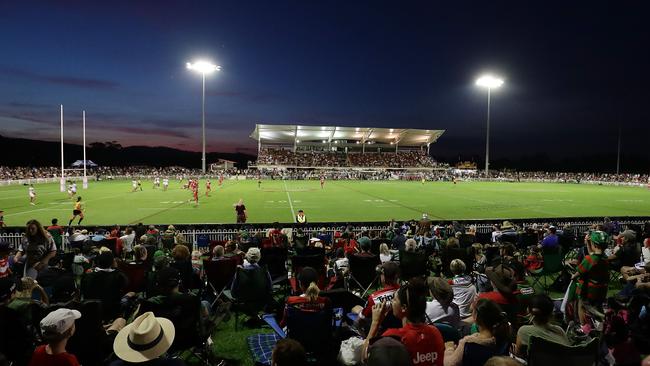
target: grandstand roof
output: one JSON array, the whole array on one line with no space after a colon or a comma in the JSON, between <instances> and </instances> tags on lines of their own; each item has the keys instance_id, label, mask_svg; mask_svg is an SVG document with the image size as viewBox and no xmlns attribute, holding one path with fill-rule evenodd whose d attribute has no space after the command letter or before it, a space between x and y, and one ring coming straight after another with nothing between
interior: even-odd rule
<instances>
[{"instance_id":1,"label":"grandstand roof","mask_svg":"<svg viewBox=\"0 0 650 366\"><path fill-rule=\"evenodd\" d=\"M402 146L421 146L436 142L439 137L446 131L444 130L435 130L391 128L356 127L334 126L285 125L256 124L255 128L250 137L261 142L272 143L293 143L297 140L298 142L347 140L352 141L359 141L363 143L398 144Z\"/></svg>"}]
</instances>

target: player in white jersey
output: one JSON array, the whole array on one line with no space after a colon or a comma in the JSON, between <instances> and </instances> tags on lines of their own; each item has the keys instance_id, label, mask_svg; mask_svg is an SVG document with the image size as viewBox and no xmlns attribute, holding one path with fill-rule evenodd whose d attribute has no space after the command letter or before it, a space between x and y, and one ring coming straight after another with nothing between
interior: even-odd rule
<instances>
[{"instance_id":1,"label":"player in white jersey","mask_svg":"<svg viewBox=\"0 0 650 366\"><path fill-rule=\"evenodd\" d=\"M137 189L137 182L136 180L132 180L132 192L135 192Z\"/></svg>"},{"instance_id":2,"label":"player in white jersey","mask_svg":"<svg viewBox=\"0 0 650 366\"><path fill-rule=\"evenodd\" d=\"M73 182L70 187L70 198L71 198L75 196L77 192L77 186L75 182Z\"/></svg>"},{"instance_id":3,"label":"player in white jersey","mask_svg":"<svg viewBox=\"0 0 650 366\"><path fill-rule=\"evenodd\" d=\"M163 189L165 192L168 188L169 184L169 179L165 178L164 178L162 183L163 185Z\"/></svg>"},{"instance_id":4,"label":"player in white jersey","mask_svg":"<svg viewBox=\"0 0 650 366\"><path fill-rule=\"evenodd\" d=\"M29 191L30 205L35 205L36 195L35 189L34 188L32 184L30 184L28 191Z\"/></svg>"},{"instance_id":5,"label":"player in white jersey","mask_svg":"<svg viewBox=\"0 0 650 366\"><path fill-rule=\"evenodd\" d=\"M153 186L154 190L155 188L159 188L160 186L160 179L159 177L155 177L153 182Z\"/></svg>"}]
</instances>

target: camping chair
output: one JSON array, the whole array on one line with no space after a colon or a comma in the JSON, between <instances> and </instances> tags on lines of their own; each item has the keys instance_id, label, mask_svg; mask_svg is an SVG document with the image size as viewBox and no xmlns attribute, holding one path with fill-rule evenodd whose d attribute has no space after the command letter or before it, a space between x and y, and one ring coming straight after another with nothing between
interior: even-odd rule
<instances>
[{"instance_id":1,"label":"camping chair","mask_svg":"<svg viewBox=\"0 0 650 366\"><path fill-rule=\"evenodd\" d=\"M413 277L427 276L427 262L428 258L424 254L415 252L400 251L399 253L400 261L399 265L400 271L400 279L403 281L407 281Z\"/></svg>"},{"instance_id":2,"label":"camping chair","mask_svg":"<svg viewBox=\"0 0 650 366\"><path fill-rule=\"evenodd\" d=\"M561 272L564 266L562 253L559 249L553 253L543 253L543 266L542 271L531 275L533 279L532 287L538 285L542 285L543 293L547 293L550 286ZM555 278L551 278L555 275Z\"/></svg>"},{"instance_id":3,"label":"camping chair","mask_svg":"<svg viewBox=\"0 0 650 366\"><path fill-rule=\"evenodd\" d=\"M287 308L287 337L298 341L305 349L309 359L315 359L329 365L330 363L326 362L332 358L333 342L333 313L332 308L326 308L318 312L302 310L291 306Z\"/></svg>"},{"instance_id":4,"label":"camping chair","mask_svg":"<svg viewBox=\"0 0 650 366\"><path fill-rule=\"evenodd\" d=\"M277 247L261 248L261 258L259 264L267 267L271 276L273 286L288 280L288 273L286 267L286 263L288 256L288 250L285 248Z\"/></svg>"},{"instance_id":5,"label":"camping chair","mask_svg":"<svg viewBox=\"0 0 650 366\"><path fill-rule=\"evenodd\" d=\"M440 332L443 338L444 342L453 342L457 345L461 337L461 335L459 330L446 323L433 323L432 325L436 327Z\"/></svg>"},{"instance_id":6,"label":"camping chair","mask_svg":"<svg viewBox=\"0 0 650 366\"><path fill-rule=\"evenodd\" d=\"M592 338L588 343L576 346L567 346L552 342L539 337L530 337L528 349L528 366L542 366L554 365L591 366L596 364L599 352L599 338Z\"/></svg>"},{"instance_id":7,"label":"camping chair","mask_svg":"<svg viewBox=\"0 0 650 366\"><path fill-rule=\"evenodd\" d=\"M200 251L205 249L209 248L210 243L210 239L208 235L206 234L199 234L197 237L197 239L196 244Z\"/></svg>"},{"instance_id":8,"label":"camping chair","mask_svg":"<svg viewBox=\"0 0 650 366\"><path fill-rule=\"evenodd\" d=\"M224 292L231 284L237 270L237 261L234 259L222 259L217 261L207 260L203 260L203 267L206 277L206 281L212 290L215 299L211 302L211 308L217 302Z\"/></svg>"},{"instance_id":9,"label":"camping chair","mask_svg":"<svg viewBox=\"0 0 650 366\"><path fill-rule=\"evenodd\" d=\"M132 292L139 293L144 291L146 287L146 275L147 269L146 265L142 264L128 263L124 262L120 262L118 268L128 277L129 281L126 292Z\"/></svg>"},{"instance_id":10,"label":"camping chair","mask_svg":"<svg viewBox=\"0 0 650 366\"><path fill-rule=\"evenodd\" d=\"M346 287L349 292L351 288L357 288L363 291L360 296L363 298L369 292L371 288L379 282L379 275L376 268L380 263L379 256L370 256L366 257L354 255L348 257L349 263L349 271L346 280Z\"/></svg>"},{"instance_id":11,"label":"camping chair","mask_svg":"<svg viewBox=\"0 0 650 366\"><path fill-rule=\"evenodd\" d=\"M467 342L464 346L464 350L462 364L464 366L484 365L488 359L494 356L505 356L509 355L510 342L504 342L503 344L492 346L485 346L477 343Z\"/></svg>"},{"instance_id":12,"label":"camping chair","mask_svg":"<svg viewBox=\"0 0 650 366\"><path fill-rule=\"evenodd\" d=\"M267 269L264 267L259 267L251 269L245 269L238 266L231 290L227 290L223 292L233 303L233 308L235 315L235 329L238 329L239 314L256 315L265 308L271 299L271 286L269 282Z\"/></svg>"},{"instance_id":13,"label":"camping chair","mask_svg":"<svg viewBox=\"0 0 650 366\"><path fill-rule=\"evenodd\" d=\"M161 317L169 319L174 325L175 329L175 335L174 340L169 350L171 354L180 354L188 350L207 365L208 340L212 330L203 330L201 322L201 305L200 298L194 295L185 294L177 296L172 296L164 297L159 304L145 299L140 304L139 315L149 311L153 312L156 317Z\"/></svg>"}]
</instances>

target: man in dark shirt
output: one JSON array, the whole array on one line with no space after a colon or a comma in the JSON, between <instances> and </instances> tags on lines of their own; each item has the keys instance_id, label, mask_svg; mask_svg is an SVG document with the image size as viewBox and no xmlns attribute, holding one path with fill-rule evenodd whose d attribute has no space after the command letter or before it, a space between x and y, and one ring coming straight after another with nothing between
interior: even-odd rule
<instances>
[{"instance_id":1,"label":"man in dark shirt","mask_svg":"<svg viewBox=\"0 0 650 366\"><path fill-rule=\"evenodd\" d=\"M84 274L81 280L81 293L84 299L93 299L102 301L103 309L103 316L104 320L111 320L121 315L121 300L125 293L128 283L128 279L124 273L114 268L114 257L112 252L108 251L100 254L96 259L97 266L90 273Z\"/></svg>"},{"instance_id":2,"label":"man in dark shirt","mask_svg":"<svg viewBox=\"0 0 650 366\"><path fill-rule=\"evenodd\" d=\"M63 268L63 261L61 257L55 256L48 263L48 267L40 272L38 280L40 285L50 294L50 302L53 303L69 301L74 293L75 289L74 277L71 271Z\"/></svg>"},{"instance_id":3,"label":"man in dark shirt","mask_svg":"<svg viewBox=\"0 0 650 366\"><path fill-rule=\"evenodd\" d=\"M392 240L392 248L398 250L404 250L405 248L406 237L405 237L400 228L395 228L394 230L395 234L394 238Z\"/></svg>"}]
</instances>

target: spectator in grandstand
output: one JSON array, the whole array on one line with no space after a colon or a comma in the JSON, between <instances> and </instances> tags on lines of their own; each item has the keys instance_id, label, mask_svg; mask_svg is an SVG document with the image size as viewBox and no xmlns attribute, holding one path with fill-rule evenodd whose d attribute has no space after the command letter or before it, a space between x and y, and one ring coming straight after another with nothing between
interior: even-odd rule
<instances>
[{"instance_id":1,"label":"spectator in grandstand","mask_svg":"<svg viewBox=\"0 0 650 366\"><path fill-rule=\"evenodd\" d=\"M576 293L578 300L578 313L581 324L585 324L585 314L584 305L587 304L600 308L605 300L607 296L609 277L609 264L604 252L610 241L609 235L602 231L597 230L590 233L585 236L588 253L577 267L577 271L571 278L577 281Z\"/></svg>"},{"instance_id":2,"label":"spectator in grandstand","mask_svg":"<svg viewBox=\"0 0 650 366\"><path fill-rule=\"evenodd\" d=\"M485 255L483 250L483 246L479 243L475 243L471 245L471 250L473 254L474 258L473 271L480 273L485 273L487 263L487 259Z\"/></svg>"},{"instance_id":3,"label":"spectator in grandstand","mask_svg":"<svg viewBox=\"0 0 650 366\"><path fill-rule=\"evenodd\" d=\"M298 228L294 234L292 236L292 246L295 251L298 252L302 251L307 245L307 243L309 240L307 236L305 234L302 228ZM319 239L317 238L312 238L315 239Z\"/></svg>"},{"instance_id":4,"label":"spectator in grandstand","mask_svg":"<svg viewBox=\"0 0 650 366\"><path fill-rule=\"evenodd\" d=\"M259 249L259 248L252 247L247 250L244 261L243 266L244 269L255 268L259 267L258 263L261 258L261 253Z\"/></svg>"},{"instance_id":5,"label":"spectator in grandstand","mask_svg":"<svg viewBox=\"0 0 650 366\"><path fill-rule=\"evenodd\" d=\"M271 366L305 366L307 363L306 354L305 350L301 344L295 340L288 338L282 339L277 342L273 350L271 359Z\"/></svg>"},{"instance_id":6,"label":"spectator in grandstand","mask_svg":"<svg viewBox=\"0 0 650 366\"><path fill-rule=\"evenodd\" d=\"M369 340L379 334L380 325L390 311L396 318L401 320L402 324L401 328L388 329L382 333L382 337L397 336L407 349L414 363L431 366L443 366L444 342L442 336L436 327L426 324L426 297L428 289L423 279L419 278L412 278L408 284L398 290L392 300L391 304L385 301L381 301L373 306L371 327L364 345L367 354Z\"/></svg>"},{"instance_id":7,"label":"spectator in grandstand","mask_svg":"<svg viewBox=\"0 0 650 366\"><path fill-rule=\"evenodd\" d=\"M243 254L243 252L238 249L236 241L230 240L226 242L225 246L225 250L224 257L229 258L234 256L238 256L241 258Z\"/></svg>"},{"instance_id":8,"label":"spectator in grandstand","mask_svg":"<svg viewBox=\"0 0 650 366\"><path fill-rule=\"evenodd\" d=\"M147 232L147 228L141 222L137 224L134 229L135 235L135 237L139 239L140 238Z\"/></svg>"},{"instance_id":9,"label":"spectator in grandstand","mask_svg":"<svg viewBox=\"0 0 650 366\"><path fill-rule=\"evenodd\" d=\"M354 238L354 234L346 231L342 236L340 240L339 241L339 245L342 241L342 246L346 255L351 255L358 252L359 250L358 243Z\"/></svg>"},{"instance_id":10,"label":"spectator in grandstand","mask_svg":"<svg viewBox=\"0 0 650 366\"><path fill-rule=\"evenodd\" d=\"M523 281L525 276L525 268L522 262L519 261L516 255L516 249L514 245L510 244L505 244L500 247L499 251L500 255L500 259L498 263L504 266L508 267L514 271L514 281Z\"/></svg>"},{"instance_id":11,"label":"spectator in grandstand","mask_svg":"<svg viewBox=\"0 0 650 366\"><path fill-rule=\"evenodd\" d=\"M514 293L516 289L515 278L515 274L514 270L504 265L499 265L495 267L491 267L486 270L486 274L489 279L494 291L479 293L477 297L479 299L487 299L493 301L498 304L504 306L513 305L518 302Z\"/></svg>"},{"instance_id":12,"label":"spectator in grandstand","mask_svg":"<svg viewBox=\"0 0 650 366\"><path fill-rule=\"evenodd\" d=\"M396 228L392 231L394 232L394 236L392 240L392 249L399 250L404 250L405 248L405 243L407 239L400 228Z\"/></svg>"},{"instance_id":13,"label":"spectator in grandstand","mask_svg":"<svg viewBox=\"0 0 650 366\"><path fill-rule=\"evenodd\" d=\"M148 253L147 248L143 245L135 245L133 248L133 263L138 264L145 264L147 261Z\"/></svg>"},{"instance_id":14,"label":"spectator in grandstand","mask_svg":"<svg viewBox=\"0 0 650 366\"><path fill-rule=\"evenodd\" d=\"M391 254L388 246L386 243L382 243L379 247L380 255L380 259L381 263L384 263L392 260L392 254Z\"/></svg>"},{"instance_id":15,"label":"spectator in grandstand","mask_svg":"<svg viewBox=\"0 0 650 366\"><path fill-rule=\"evenodd\" d=\"M297 296L289 296L287 299L283 318L279 326L283 327L286 325L288 308L291 307L310 312L319 312L327 309L331 309L332 304L329 298L319 296L320 290L317 284L319 279L319 274L313 267L304 267L298 276L298 285L303 295Z\"/></svg>"},{"instance_id":16,"label":"spectator in grandstand","mask_svg":"<svg viewBox=\"0 0 650 366\"><path fill-rule=\"evenodd\" d=\"M333 266L334 270L334 273L341 278L347 272L349 265L349 260L345 255L344 248L337 248L335 253L336 259L335 257Z\"/></svg>"},{"instance_id":17,"label":"spectator in grandstand","mask_svg":"<svg viewBox=\"0 0 650 366\"><path fill-rule=\"evenodd\" d=\"M92 299L102 301L104 320L110 320L122 316L121 305L122 297L126 295L126 290L128 283L128 279L124 273L114 268L115 263L113 253L109 250L101 253L95 259L96 266L89 272L84 274L81 279L80 289L83 299Z\"/></svg>"},{"instance_id":18,"label":"spectator in grandstand","mask_svg":"<svg viewBox=\"0 0 650 366\"><path fill-rule=\"evenodd\" d=\"M416 252L417 250L417 242L413 239L407 239L405 242L405 246L404 250L407 252Z\"/></svg>"},{"instance_id":19,"label":"spectator in grandstand","mask_svg":"<svg viewBox=\"0 0 650 366\"><path fill-rule=\"evenodd\" d=\"M454 298L453 289L447 281L439 277L433 277L428 279L429 293L433 300L427 302L426 307L426 314L429 322L437 323L438 322L446 323L458 329L461 321L459 307L453 302Z\"/></svg>"},{"instance_id":20,"label":"spectator in grandstand","mask_svg":"<svg viewBox=\"0 0 650 366\"><path fill-rule=\"evenodd\" d=\"M465 263L459 259L453 259L450 264L450 270L453 276L449 281L453 291L453 302L459 307L459 313L461 318L466 318L472 316L471 306L474 300L476 293L476 288L473 283L472 277L465 273L466 269Z\"/></svg>"},{"instance_id":21,"label":"spectator in grandstand","mask_svg":"<svg viewBox=\"0 0 650 366\"><path fill-rule=\"evenodd\" d=\"M60 308L51 312L40 321L40 326L44 339L47 343L36 348L30 362L30 366L50 365L73 366L80 366L75 355L66 352L66 347L68 340L75 334L75 320L81 318L81 312L64 308Z\"/></svg>"},{"instance_id":22,"label":"spectator in grandstand","mask_svg":"<svg viewBox=\"0 0 650 366\"><path fill-rule=\"evenodd\" d=\"M365 307L355 306L352 311L359 314L359 322L362 327L366 327L371 319L374 305L379 303L386 302L390 303L393 299L397 291L400 287L399 282L399 265L393 261L384 263L379 267L380 275L380 280L382 288L370 294L367 299ZM382 319L383 321L380 325L385 329L393 327L399 327L401 323L399 319L388 313L386 317Z\"/></svg>"},{"instance_id":23,"label":"spectator in grandstand","mask_svg":"<svg viewBox=\"0 0 650 366\"><path fill-rule=\"evenodd\" d=\"M557 230L555 226L550 226L547 230L546 234L542 240L540 246L543 251L556 250L559 248L559 239L557 235Z\"/></svg>"},{"instance_id":24,"label":"spectator in grandstand","mask_svg":"<svg viewBox=\"0 0 650 366\"><path fill-rule=\"evenodd\" d=\"M470 343L474 343L492 348L494 352L493 355L498 355L497 351L504 343L509 341L509 336L510 328L506 314L501 309L497 303L488 299L482 299L477 302L474 313L479 332L465 337L461 339L457 346L452 343L448 343L444 357L444 366L457 366L469 364L463 362L465 348L465 344ZM473 366L481 366L479 365L470 365Z\"/></svg>"},{"instance_id":25,"label":"spectator in grandstand","mask_svg":"<svg viewBox=\"0 0 650 366\"><path fill-rule=\"evenodd\" d=\"M38 283L44 288L48 290L51 294L50 300L52 303L65 302L69 300L75 292L76 288L74 280L74 276L70 268L66 269L63 268L63 258L55 255L48 263L48 267L39 273Z\"/></svg>"},{"instance_id":26,"label":"spectator in grandstand","mask_svg":"<svg viewBox=\"0 0 650 366\"><path fill-rule=\"evenodd\" d=\"M567 346L571 345L563 329L560 327L551 323L551 319L554 309L554 303L548 295L536 295L529 300L528 311L532 318L532 325L522 325L517 332L515 352L514 353L526 359L527 352L531 337L539 337L545 340Z\"/></svg>"},{"instance_id":27,"label":"spectator in grandstand","mask_svg":"<svg viewBox=\"0 0 650 366\"><path fill-rule=\"evenodd\" d=\"M149 298L148 301L155 304L162 306L165 313L172 313L177 303L188 303L186 300L195 298L196 295L188 292L180 292L180 286L182 282L182 275L176 268L170 267L165 267L156 272L156 281L159 291L157 295ZM200 311L201 320L202 319L206 320L209 315L209 306L202 305ZM169 307L166 312L164 307Z\"/></svg>"},{"instance_id":28,"label":"spectator in grandstand","mask_svg":"<svg viewBox=\"0 0 650 366\"><path fill-rule=\"evenodd\" d=\"M639 254L636 239L636 233L633 231L628 229L619 234L616 238L617 245L613 254L608 257L608 259L610 266L613 270L621 271L623 267L633 267L639 261Z\"/></svg>"},{"instance_id":29,"label":"spectator in grandstand","mask_svg":"<svg viewBox=\"0 0 650 366\"><path fill-rule=\"evenodd\" d=\"M528 273L535 274L540 273L543 269L543 257L540 252L540 248L536 247L532 247L528 256L524 260L524 265Z\"/></svg>"},{"instance_id":30,"label":"spectator in grandstand","mask_svg":"<svg viewBox=\"0 0 650 366\"><path fill-rule=\"evenodd\" d=\"M133 322L122 329L116 337L113 346L114 353L120 359L111 363L110 366L123 366L135 364L142 365L171 366L183 366L186 364L182 360L174 358L167 358L165 354L172 344L175 336L175 328L173 323L169 319L157 317L151 312L147 312L137 317Z\"/></svg>"},{"instance_id":31,"label":"spectator in grandstand","mask_svg":"<svg viewBox=\"0 0 650 366\"><path fill-rule=\"evenodd\" d=\"M134 246L135 238L135 233L132 228L133 227L127 226L126 228L123 236L119 237L122 247L122 251L125 257L130 257L134 249L133 246Z\"/></svg>"},{"instance_id":32,"label":"spectator in grandstand","mask_svg":"<svg viewBox=\"0 0 650 366\"><path fill-rule=\"evenodd\" d=\"M56 246L52 237L42 226L37 220L31 220L27 222L25 237L21 243L13 261L22 263L24 266L24 275L32 278L37 279L39 272L46 267L50 259L56 255Z\"/></svg>"},{"instance_id":33,"label":"spectator in grandstand","mask_svg":"<svg viewBox=\"0 0 650 366\"><path fill-rule=\"evenodd\" d=\"M327 231L325 227L322 227L319 232L317 236L318 239L320 239L324 246L328 246L331 245L332 241L331 235L327 234Z\"/></svg>"},{"instance_id":34,"label":"spectator in grandstand","mask_svg":"<svg viewBox=\"0 0 650 366\"><path fill-rule=\"evenodd\" d=\"M371 253L371 242L369 238L364 236L358 240L359 246L361 251L357 253L352 254L360 257L375 257L375 255Z\"/></svg>"}]
</instances>

